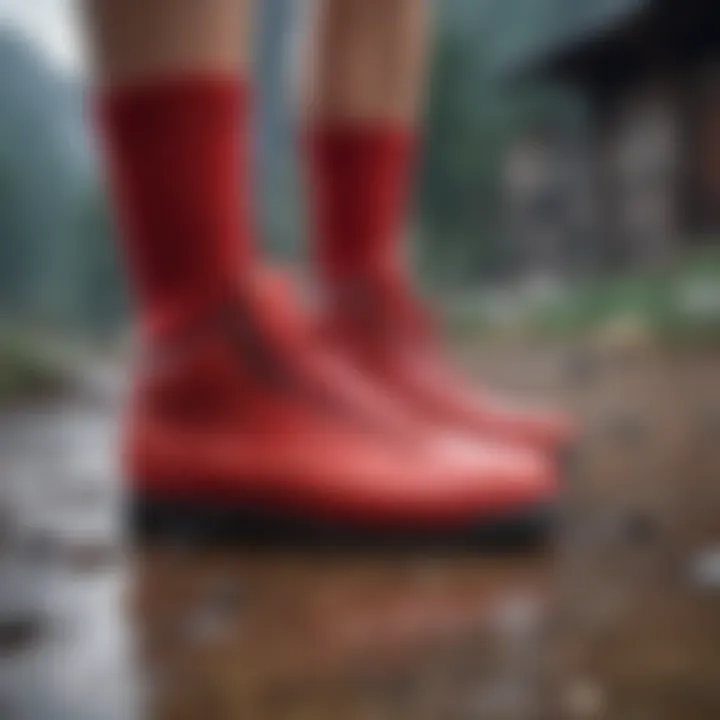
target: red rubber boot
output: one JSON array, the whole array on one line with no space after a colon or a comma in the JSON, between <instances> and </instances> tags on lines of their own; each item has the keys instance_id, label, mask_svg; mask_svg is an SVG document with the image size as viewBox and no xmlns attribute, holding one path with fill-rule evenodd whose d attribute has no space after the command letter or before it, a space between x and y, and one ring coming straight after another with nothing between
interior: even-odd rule
<instances>
[{"instance_id":1,"label":"red rubber boot","mask_svg":"<svg viewBox=\"0 0 720 720\"><path fill-rule=\"evenodd\" d=\"M193 329L153 350L140 372L127 426L125 446L126 472L132 477L136 527L142 532L167 530L169 525L244 534L257 526L257 519L281 521L272 525L286 530L299 524L303 540L315 532L341 528L352 533L400 536L444 534L470 528L502 533L537 522L536 512L551 501L556 491L553 469L537 454L489 445L463 453L425 441L389 405L382 409L368 394L370 388L332 353L326 353L282 299L259 283L247 283L227 305Z\"/></svg>"},{"instance_id":2,"label":"red rubber boot","mask_svg":"<svg viewBox=\"0 0 720 720\"><path fill-rule=\"evenodd\" d=\"M306 147L312 200L317 264L330 306L329 333L351 360L431 423L474 436L481 442L492 439L554 451L570 442L574 430L560 414L507 405L488 395L479 393L453 372L402 278L404 223L417 142L413 128L391 120L355 122L325 121L308 128Z\"/></svg>"},{"instance_id":3,"label":"red rubber boot","mask_svg":"<svg viewBox=\"0 0 720 720\"><path fill-rule=\"evenodd\" d=\"M308 538L311 528L347 528L407 533L444 532L465 526L506 527L542 505L555 494L553 471L538 455L490 445L472 447L426 439L411 420L353 369L320 344L294 311L296 303L269 289L257 273L250 208L249 114L247 85L233 78L181 76L112 90L99 103L114 198L146 348L125 430L124 457L138 531L189 530L247 532L277 517L283 530L299 522L299 539Z\"/></svg>"},{"instance_id":4,"label":"red rubber boot","mask_svg":"<svg viewBox=\"0 0 720 720\"><path fill-rule=\"evenodd\" d=\"M341 299L336 297L327 320L326 330L336 345L368 374L386 387L391 389L407 404L432 422L478 438L480 442L492 440L559 454L570 447L575 437L575 431L568 419L558 412L510 404L475 389L456 372L444 355L427 315L407 292L403 283L390 274L376 273L374 279L356 282Z\"/></svg>"}]
</instances>

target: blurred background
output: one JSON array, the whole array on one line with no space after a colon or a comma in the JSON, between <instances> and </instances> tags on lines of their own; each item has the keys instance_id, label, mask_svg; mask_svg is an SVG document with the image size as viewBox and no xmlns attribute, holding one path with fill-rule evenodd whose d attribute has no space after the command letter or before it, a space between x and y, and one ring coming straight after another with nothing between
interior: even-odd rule
<instances>
[{"instance_id":1,"label":"blurred background","mask_svg":"<svg viewBox=\"0 0 720 720\"><path fill-rule=\"evenodd\" d=\"M181 548L165 556L118 557L102 509L117 507L114 472L109 466L128 319L124 287L82 102L86 75L78 22L71 0L0 0L0 718L92 720L138 717L137 701L151 685L169 705L162 718L451 718L713 720L720 716L720 386L720 16L714 0L445 0L437 3L437 44L412 233L417 271L425 291L444 307L451 336L469 372L526 396L563 401L586 422L587 437L568 497L569 519L557 556L513 559L381 558L313 561L298 555L199 556ZM292 32L299 0L262 0L263 36L256 61L261 93L257 159L262 197L262 240L273 255L303 267L303 197L292 145L288 58L277 50ZM130 569L144 600L129 621L120 601Z\"/></svg>"},{"instance_id":2,"label":"blurred background","mask_svg":"<svg viewBox=\"0 0 720 720\"><path fill-rule=\"evenodd\" d=\"M439 26L426 134L427 145L417 188L418 208L413 227L419 271L427 286L444 294L477 296L478 303L460 302L477 325L494 321L492 309L501 306L504 322L530 308L553 326L593 323L626 309L638 322L669 325L700 320L692 314L720 314L720 297L715 298L712 279L696 278L699 267L714 277L720 201L717 17L711 3L628 0L510 2L452 0L438 4ZM113 335L125 322L125 304L106 209L84 120L82 81L86 72L73 3L62 0L23 3L6 0L0 4L2 69L0 80L0 235L0 316L10 324L76 335ZM281 51L301 3L273 0L263 3L263 42L259 43L257 70L262 89L258 157L263 199L263 242L278 256L300 262L303 250L302 190L295 171L286 70L291 60ZM532 296L524 308L491 301L484 308L479 296L511 285L517 302L519 284ZM644 293L642 279L660 273L663 282ZM715 317L703 317L701 324L713 325Z\"/></svg>"}]
</instances>

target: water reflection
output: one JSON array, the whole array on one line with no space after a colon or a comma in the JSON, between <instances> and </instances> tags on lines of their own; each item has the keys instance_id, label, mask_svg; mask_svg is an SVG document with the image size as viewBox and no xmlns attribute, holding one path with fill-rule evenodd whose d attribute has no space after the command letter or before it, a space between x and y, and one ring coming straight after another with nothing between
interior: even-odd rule
<instances>
[{"instance_id":1,"label":"water reflection","mask_svg":"<svg viewBox=\"0 0 720 720\"><path fill-rule=\"evenodd\" d=\"M716 498L720 450L697 428L692 387L706 387L715 364L673 360L625 368L614 365L581 393L586 415L628 407L647 423L648 442L630 445L602 430L587 446L567 495L566 521L557 553L527 557L483 558L470 555L354 553L350 556L272 550L200 550L182 542L141 551L126 544L119 519L122 495L110 461L114 430L107 412L70 403L0 417L0 717L12 720L97 720L250 718L257 720L344 718L478 718L515 720L620 717L714 720L720 715L720 613L714 579L719 531Z\"/></svg>"}]
</instances>

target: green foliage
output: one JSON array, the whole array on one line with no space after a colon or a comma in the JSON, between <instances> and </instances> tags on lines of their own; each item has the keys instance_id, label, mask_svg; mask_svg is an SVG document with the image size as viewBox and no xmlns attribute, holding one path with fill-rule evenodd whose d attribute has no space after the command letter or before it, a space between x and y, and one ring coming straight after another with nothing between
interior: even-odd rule
<instances>
[{"instance_id":1,"label":"green foliage","mask_svg":"<svg viewBox=\"0 0 720 720\"><path fill-rule=\"evenodd\" d=\"M515 261L506 242L502 179L503 163L509 148L520 130L535 124L551 125L560 122L576 121L576 109L570 99L552 87L508 87L499 82L492 69L494 59L483 41L493 28L481 5L464 5L454 0L445 12L462 11L467 23L445 25L438 40L432 77L429 109L425 131L425 152L419 181L418 206L422 241L419 263L423 275L433 283L444 285L470 284L484 278L500 276L513 270Z\"/></svg>"},{"instance_id":2,"label":"green foliage","mask_svg":"<svg viewBox=\"0 0 720 720\"><path fill-rule=\"evenodd\" d=\"M620 327L624 333L629 326L632 333L641 333L658 341L680 344L715 343L720 342L720 250L710 247L705 250L693 253L661 271L627 273L614 277L599 278L578 285L565 287L544 300L531 297L525 302L519 302L514 311L511 329L515 332L567 338L591 337ZM497 322L488 311L488 305L480 298L472 308L465 304L452 314L452 328L463 335L489 335L508 328L506 324Z\"/></svg>"},{"instance_id":3,"label":"green foliage","mask_svg":"<svg viewBox=\"0 0 720 720\"><path fill-rule=\"evenodd\" d=\"M0 315L13 321L62 328L95 330L116 325L122 314L122 296L119 279L119 269L113 255L106 214L94 176L87 142L81 93L77 85L57 76L41 60L35 50L10 31L0 31L0 103L4 109L0 116Z\"/></svg>"},{"instance_id":4,"label":"green foliage","mask_svg":"<svg viewBox=\"0 0 720 720\"><path fill-rule=\"evenodd\" d=\"M0 32L0 237L0 316L61 328L111 332L126 314L121 278L106 211L92 169L79 87L54 74L32 49L9 32ZM518 129L538 120L565 114L567 102L543 88L509 89L498 84L494 74L497 61L495 49L528 23L528 14L498 10L497 0L449 0L440 4L439 36L433 74L424 158L419 179L419 210L414 226L418 240L418 262L423 278L431 284L453 288L510 271L514 265L504 237L500 180L503 158ZM281 102L280 69L276 51L266 52L258 66L266 102L261 127L265 161L258 194L264 201L264 244L274 254L295 259L303 257L300 247L303 236L302 187L291 153L292 144L286 104ZM275 48L285 34L283 12L268 15L266 43ZM532 0L512 0L507 6L519 9Z\"/></svg>"},{"instance_id":5,"label":"green foliage","mask_svg":"<svg viewBox=\"0 0 720 720\"><path fill-rule=\"evenodd\" d=\"M87 329L95 333L100 333L116 328L127 316L126 299L120 269L120 261L110 223L108 208L98 188L93 187L78 206L77 231L75 243L75 286L73 315Z\"/></svg>"},{"instance_id":6,"label":"green foliage","mask_svg":"<svg viewBox=\"0 0 720 720\"><path fill-rule=\"evenodd\" d=\"M9 331L0 331L0 408L7 403L32 397L45 396L56 393L63 388L65 380L61 372L39 353L32 350L26 341Z\"/></svg>"},{"instance_id":7,"label":"green foliage","mask_svg":"<svg viewBox=\"0 0 720 720\"><path fill-rule=\"evenodd\" d=\"M713 249L688 256L663 272L645 273L630 273L614 278L596 280L572 291L556 307L542 309L531 318L533 324L544 331L567 334L591 331L605 326L615 318L629 317L639 320L656 335L675 338L720 337L720 253Z\"/></svg>"}]
</instances>

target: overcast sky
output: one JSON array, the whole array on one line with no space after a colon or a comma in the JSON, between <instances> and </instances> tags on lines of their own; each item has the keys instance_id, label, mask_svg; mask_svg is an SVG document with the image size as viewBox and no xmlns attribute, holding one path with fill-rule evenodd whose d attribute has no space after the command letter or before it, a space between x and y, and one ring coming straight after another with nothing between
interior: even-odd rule
<instances>
[{"instance_id":1,"label":"overcast sky","mask_svg":"<svg viewBox=\"0 0 720 720\"><path fill-rule=\"evenodd\" d=\"M77 0L0 0L0 23L19 29L25 35L34 40L61 70L75 74L82 71L82 53L75 13Z\"/></svg>"}]
</instances>

